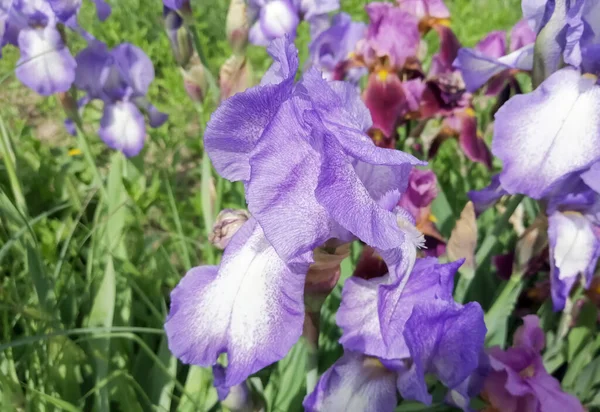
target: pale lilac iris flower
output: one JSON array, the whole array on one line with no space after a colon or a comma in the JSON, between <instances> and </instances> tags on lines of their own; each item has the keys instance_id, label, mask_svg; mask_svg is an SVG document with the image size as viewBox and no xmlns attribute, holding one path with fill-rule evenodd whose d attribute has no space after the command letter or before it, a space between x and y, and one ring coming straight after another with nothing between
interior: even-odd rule
<instances>
[{"instance_id":1,"label":"pale lilac iris flower","mask_svg":"<svg viewBox=\"0 0 600 412\"><path fill-rule=\"evenodd\" d=\"M432 399L427 389L425 374L433 374L449 389L462 390L463 382L467 381L479 367L486 331L481 307L476 303L461 305L452 300L453 278L462 261L440 265L435 258L417 259L413 271L400 279L388 274L367 280L355 277L348 279L344 286L341 305L337 315L337 322L343 332L340 342L344 347L345 353L331 368L322 375L313 393L305 399L304 406L309 412L342 410L340 405L351 405L362 411L394 411L398 401L396 390L405 399L430 404ZM471 395L478 390L470 390Z\"/></svg>"},{"instance_id":2,"label":"pale lilac iris flower","mask_svg":"<svg viewBox=\"0 0 600 412\"><path fill-rule=\"evenodd\" d=\"M205 147L217 171L228 180L244 182L249 210L252 216L232 238L218 267L202 266L191 270L172 293L171 309L165 326L171 351L184 362L205 366L214 365L221 353L228 353L228 364L220 381L221 389L235 386L252 374L283 357L301 335L304 316L304 287L307 270L313 261L313 250L332 238L341 243L359 239L375 247L385 259L393 276L399 277L412 269L422 239L408 213L396 207L401 194L406 188L411 167L422 163L401 151L378 149L364 132L370 127L371 119L354 86L343 82L327 82L316 69L308 70L297 85L294 80L298 67L297 51L288 36L275 40L268 48L275 62L264 76L260 84L226 100L212 116L205 134Z\"/></svg>"},{"instance_id":3,"label":"pale lilac iris flower","mask_svg":"<svg viewBox=\"0 0 600 412\"><path fill-rule=\"evenodd\" d=\"M154 69L152 63L146 54L136 46L125 43L118 46L109 51L105 45L99 42L94 42L77 55L77 69L74 83L76 87L86 92L88 100L97 99L102 100L104 104L103 113L100 123L99 136L111 148L122 151L127 157L138 155L144 144L146 133L143 111L148 115L150 127L157 127L161 125L167 120L167 116L159 111L149 103L146 97L149 87L154 78Z\"/></svg>"},{"instance_id":4,"label":"pale lilac iris flower","mask_svg":"<svg viewBox=\"0 0 600 412\"><path fill-rule=\"evenodd\" d=\"M0 5L0 47L10 43L20 49L20 56L15 70L17 78L25 85L39 94L46 96L69 90L75 78L76 63L61 35L58 25L63 25L82 33L87 41L92 37L78 28L77 21L77 15L81 5L81 1L57 0L1 0ZM96 0L99 19L104 20L110 13L110 7L101 0Z\"/></svg>"}]
</instances>

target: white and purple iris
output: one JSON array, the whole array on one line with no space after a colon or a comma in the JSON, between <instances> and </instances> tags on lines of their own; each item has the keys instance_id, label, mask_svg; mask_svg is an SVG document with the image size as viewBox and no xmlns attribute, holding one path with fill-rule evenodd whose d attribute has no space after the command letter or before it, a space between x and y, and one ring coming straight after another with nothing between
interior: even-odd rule
<instances>
[{"instance_id":1,"label":"white and purple iris","mask_svg":"<svg viewBox=\"0 0 600 412\"><path fill-rule=\"evenodd\" d=\"M473 200L482 203L480 209L491 204L504 194L522 194L544 201L549 223L549 235L552 295L555 310L562 310L573 286L582 277L584 287L588 288L600 253L599 177L600 151L600 85L597 78L600 73L600 2L588 0L567 1L563 0L533 1L525 0L523 4L524 16L537 33L533 71L533 81L540 84L531 93L515 96L506 102L496 114L492 151L503 163L503 169L488 188L471 195Z\"/></svg>"},{"instance_id":2,"label":"white and purple iris","mask_svg":"<svg viewBox=\"0 0 600 412\"><path fill-rule=\"evenodd\" d=\"M52 94L69 90L75 78L76 62L65 44L60 27L64 26L80 32L84 32L77 26L77 15L81 6L81 0L0 0L0 47L10 43L20 49L20 55L15 72L18 79L25 85L39 94L47 96ZM103 0L95 0L98 16L102 21L110 15L110 6Z\"/></svg>"},{"instance_id":3,"label":"white and purple iris","mask_svg":"<svg viewBox=\"0 0 600 412\"><path fill-rule=\"evenodd\" d=\"M287 35L291 37L295 37L297 27L301 20L306 20L311 25L311 35L315 37L330 25L328 13L339 9L339 0L250 0L248 6L248 15L251 26L248 38L253 45L266 46L273 40Z\"/></svg>"},{"instance_id":4,"label":"white and purple iris","mask_svg":"<svg viewBox=\"0 0 600 412\"><path fill-rule=\"evenodd\" d=\"M358 239L373 247L388 265L389 273L375 294L369 304L374 306L369 325L383 325L372 339L383 350L371 352L343 340L348 350L358 352L348 361L361 363L364 355L390 360L382 372L403 378L404 395L427 401L424 373L434 372L450 387L457 385L476 368L485 333L482 310L475 303L462 307L451 301L451 276L444 266L434 266L435 260L416 261L416 250L424 241L410 214L396 205L406 189L412 167L423 163L403 152L376 147L365 132L371 125L371 118L355 87L348 83L324 80L317 69L309 69L298 83L293 82L299 65L297 51L288 36L271 42L269 51L275 61L260 84L226 100L213 115L205 133L205 146L217 171L228 180L244 182L249 211L253 215L230 240L219 266L200 266L189 271L172 293L171 309L165 325L171 351L184 362L205 366L215 365L220 354L227 353L227 367L219 370L218 386L221 397L252 374L283 357L302 334L305 310L304 295L307 272L317 257L312 252L332 239L340 245ZM444 367L441 362L448 359L418 334L426 333L450 344L466 326L474 337L461 353L464 358L459 370ZM344 298L349 306L364 293L357 284L355 296ZM409 298L414 294L431 299L422 306ZM314 397L328 397L321 382ZM425 292L419 284L431 281L433 287ZM369 392L363 402L377 401ZM395 406L395 393L386 408ZM410 357L413 367L402 369ZM425 320L431 327L419 332ZM450 333L444 325L455 325ZM448 265L455 270L460 263ZM354 390L350 386L339 390Z\"/></svg>"},{"instance_id":5,"label":"white and purple iris","mask_svg":"<svg viewBox=\"0 0 600 412\"><path fill-rule=\"evenodd\" d=\"M100 99L104 104L103 115L100 123L99 136L109 147L121 151L127 156L135 156L140 152L144 144L146 134L144 118L142 111L146 113L151 127L158 127L166 121L167 117L148 102L146 96L149 87L154 78L154 69L151 61L142 50L130 44L125 43L118 46L109 51L105 45L99 42L94 42L76 56L77 66L74 84L78 89L86 92L86 96L80 101L81 107L93 99Z\"/></svg>"}]
</instances>

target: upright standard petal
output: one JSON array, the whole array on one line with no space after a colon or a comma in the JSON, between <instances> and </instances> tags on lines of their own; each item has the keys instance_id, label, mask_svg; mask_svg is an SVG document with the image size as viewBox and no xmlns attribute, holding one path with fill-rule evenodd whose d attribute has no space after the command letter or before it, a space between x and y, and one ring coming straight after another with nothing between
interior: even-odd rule
<instances>
[{"instance_id":1,"label":"upright standard petal","mask_svg":"<svg viewBox=\"0 0 600 412\"><path fill-rule=\"evenodd\" d=\"M52 8L52 9L60 21L64 23L72 17L76 15L78 12L82 2L81 0L48 0L48 2Z\"/></svg>"},{"instance_id":2,"label":"upright standard petal","mask_svg":"<svg viewBox=\"0 0 600 412\"><path fill-rule=\"evenodd\" d=\"M578 279L579 274L583 274L586 285L590 284L600 252L600 241L591 224L587 218L578 212L555 212L549 218L550 261L551 267L552 296L555 310L561 310L564 306L572 287Z\"/></svg>"},{"instance_id":3,"label":"upright standard petal","mask_svg":"<svg viewBox=\"0 0 600 412\"><path fill-rule=\"evenodd\" d=\"M146 133L145 128L144 117L135 104L125 101L117 101L119 102L105 104L102 118L100 124L99 136L108 146L116 150L122 151L128 157L132 157L138 155L143 147Z\"/></svg>"},{"instance_id":4,"label":"upright standard petal","mask_svg":"<svg viewBox=\"0 0 600 412\"><path fill-rule=\"evenodd\" d=\"M111 6L104 0L93 0L94 3L96 8L96 13L98 17L99 20L102 21L106 20L110 15L112 11Z\"/></svg>"},{"instance_id":5,"label":"upright standard petal","mask_svg":"<svg viewBox=\"0 0 600 412\"><path fill-rule=\"evenodd\" d=\"M600 87L591 79L581 76L577 71L570 69L563 69L549 77L539 88L528 94L514 96L496 113L492 151L505 165L499 177L501 184L510 193L521 193L537 199L543 197L551 187L567 174L586 168L600 158Z\"/></svg>"},{"instance_id":6,"label":"upright standard petal","mask_svg":"<svg viewBox=\"0 0 600 412\"><path fill-rule=\"evenodd\" d=\"M300 21L297 12L289 0L270 0L261 8L260 19L260 27L265 36L269 41L275 39L286 36L295 37L296 29Z\"/></svg>"},{"instance_id":7,"label":"upright standard petal","mask_svg":"<svg viewBox=\"0 0 600 412\"><path fill-rule=\"evenodd\" d=\"M397 401L395 382L396 374L386 369L378 359L370 357L351 351L346 351L340 359L322 375L314 391L304 400L303 405L307 412L345 412L350 411L373 412L391 412L395 409Z\"/></svg>"},{"instance_id":8,"label":"upright standard petal","mask_svg":"<svg viewBox=\"0 0 600 412\"><path fill-rule=\"evenodd\" d=\"M259 225L252 218L233 237L225 252L220 267L201 267L190 270L171 294L172 306L165 325L170 349L183 362L207 367L215 364L221 353L227 353L228 361L222 386L231 387L242 382L250 375L270 364L283 358L301 335L304 316L303 289L306 270L309 264L304 265L304 271L292 271L280 258L265 238Z\"/></svg>"},{"instance_id":9,"label":"upright standard petal","mask_svg":"<svg viewBox=\"0 0 600 412\"><path fill-rule=\"evenodd\" d=\"M59 33L55 28L49 26L44 28L27 28L20 31L18 38L19 47L21 55L16 68L16 76L23 84L40 94L47 96L55 93L68 91L75 78L76 62L64 44Z\"/></svg>"},{"instance_id":10,"label":"upright standard petal","mask_svg":"<svg viewBox=\"0 0 600 412\"><path fill-rule=\"evenodd\" d=\"M77 67L75 76L74 83L77 88L86 92L91 98L104 99L104 84L109 73L113 60L107 48L103 43L97 42L93 42L76 56Z\"/></svg>"},{"instance_id":11,"label":"upright standard petal","mask_svg":"<svg viewBox=\"0 0 600 412\"><path fill-rule=\"evenodd\" d=\"M531 28L528 23L527 19L522 19L512 28L510 38L510 52L515 51L535 42L536 34Z\"/></svg>"},{"instance_id":12,"label":"upright standard petal","mask_svg":"<svg viewBox=\"0 0 600 412\"><path fill-rule=\"evenodd\" d=\"M274 41L268 49L275 61L265 77L262 84L235 95L225 101L212 115L207 127L204 138L206 149L216 169L220 175L232 181L245 180L250 179L250 166L248 162L252 151L266 128L278 111L282 103L290 97L294 83L294 77L298 68L298 56L297 51L289 38L282 38Z\"/></svg>"},{"instance_id":13,"label":"upright standard petal","mask_svg":"<svg viewBox=\"0 0 600 412\"><path fill-rule=\"evenodd\" d=\"M152 62L142 49L128 43L123 43L110 50L121 76L127 84L133 91L133 96L145 96L151 83L154 79L155 74Z\"/></svg>"},{"instance_id":14,"label":"upright standard petal","mask_svg":"<svg viewBox=\"0 0 600 412\"><path fill-rule=\"evenodd\" d=\"M421 19L430 17L437 19L446 19L450 18L450 13L443 0L397 0L399 8L408 12Z\"/></svg>"}]
</instances>

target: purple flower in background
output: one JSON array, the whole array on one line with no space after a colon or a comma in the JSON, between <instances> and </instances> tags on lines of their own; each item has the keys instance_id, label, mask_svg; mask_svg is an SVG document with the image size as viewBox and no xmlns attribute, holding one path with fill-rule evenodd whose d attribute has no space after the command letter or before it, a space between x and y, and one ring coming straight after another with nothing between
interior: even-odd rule
<instances>
[{"instance_id":1,"label":"purple flower in background","mask_svg":"<svg viewBox=\"0 0 600 412\"><path fill-rule=\"evenodd\" d=\"M545 347L545 338L543 330L539 326L539 317L532 315L523 317L524 323L515 333L512 347L506 350L496 347L489 349L491 372L486 379L484 385L483 395L486 400L494 409L508 412L531 411L584 411L583 407L577 398L563 391L560 386L560 382L549 374L545 369L540 351Z\"/></svg>"},{"instance_id":2,"label":"purple flower in background","mask_svg":"<svg viewBox=\"0 0 600 412\"><path fill-rule=\"evenodd\" d=\"M152 63L142 50L130 44L124 43L109 51L103 43L95 42L77 55L77 70L74 85L80 89L86 92L89 99L101 99L104 104L103 114L100 124L99 136L111 148L122 151L126 156L135 156L141 151L146 136L144 117L140 109L148 115L151 127L158 127L166 121L167 116L159 111L147 101L146 96L149 86L154 78L154 69Z\"/></svg>"},{"instance_id":3,"label":"purple flower in background","mask_svg":"<svg viewBox=\"0 0 600 412\"><path fill-rule=\"evenodd\" d=\"M481 190L468 192L469 199L474 203L476 214L481 214L487 209L494 205L498 200L508 194L500 185L499 175L494 175L491 180L491 184Z\"/></svg>"},{"instance_id":4,"label":"purple flower in background","mask_svg":"<svg viewBox=\"0 0 600 412\"><path fill-rule=\"evenodd\" d=\"M246 183L248 207L279 254L287 263L334 237L347 242L357 237L372 246L384 250L396 248L406 238L397 223L398 218L392 210L406 187L411 167L423 163L401 151L378 149L364 132L371 126L371 119L354 86L347 83L325 81L317 70L311 68L295 86L294 79L298 66L297 51L288 38L274 41L269 49L275 61L258 86L249 89L226 100L212 116L205 133L205 146L217 171L232 182L240 180ZM295 222L296 231L289 231L289 222Z\"/></svg>"},{"instance_id":5,"label":"purple flower in background","mask_svg":"<svg viewBox=\"0 0 600 412\"><path fill-rule=\"evenodd\" d=\"M506 81L511 80L515 73L519 71L531 71L533 66L533 53L535 34L529 27L526 21L522 20L514 27L511 35L510 54L506 54L506 46L505 33L501 31L492 32L476 45L474 49L461 48L453 65L461 71L468 92L474 92L489 81L487 95L496 95L501 91Z\"/></svg>"},{"instance_id":6,"label":"purple flower in background","mask_svg":"<svg viewBox=\"0 0 600 412\"><path fill-rule=\"evenodd\" d=\"M291 0L251 0L248 6L249 20L253 23L250 29L249 36L250 42L256 45L267 46L273 40L288 35L295 38L296 29L300 21L297 8Z\"/></svg>"},{"instance_id":7,"label":"purple flower in background","mask_svg":"<svg viewBox=\"0 0 600 412\"><path fill-rule=\"evenodd\" d=\"M429 157L435 156L439 147L445 139L452 137L458 137L459 144L466 156L473 161L480 162L490 168L492 160L490 152L477 127L477 120L472 105L472 95L466 91L464 81L459 70L455 69L453 65L460 47L460 43L451 29L442 25L438 25L433 27L438 33L441 40L440 50L432 59L432 63L426 81L426 86L421 99L420 114L423 119L439 116L443 117L442 128L429 149Z\"/></svg>"},{"instance_id":8,"label":"purple flower in background","mask_svg":"<svg viewBox=\"0 0 600 412\"><path fill-rule=\"evenodd\" d=\"M315 39L314 37L309 47L310 57L310 65L321 71L327 80L343 80L346 75L346 66L351 54L355 50L357 42L364 37L366 30L366 24L359 22L353 22L350 16L345 13L340 13L334 16L330 27L322 32ZM363 72L360 68L350 69L360 73L348 74L351 79L358 81L358 79Z\"/></svg>"},{"instance_id":9,"label":"purple flower in background","mask_svg":"<svg viewBox=\"0 0 600 412\"><path fill-rule=\"evenodd\" d=\"M190 2L189 0L163 0L163 2L164 6L170 9L175 10L179 10L183 8L184 6L188 7Z\"/></svg>"},{"instance_id":10,"label":"purple flower in background","mask_svg":"<svg viewBox=\"0 0 600 412\"><path fill-rule=\"evenodd\" d=\"M10 2L4 2L0 7L0 21L4 25L2 44L10 43L18 47L20 51L20 58L17 63L16 72L17 78L25 85L41 95L48 95L69 90L74 79L76 63L65 44L56 26L61 21L48 2L42 1L29 2L22 0L17 0Z\"/></svg>"},{"instance_id":11,"label":"purple flower in background","mask_svg":"<svg viewBox=\"0 0 600 412\"><path fill-rule=\"evenodd\" d=\"M383 69L390 71L396 71L402 69L409 58L415 57L420 43L420 34L418 28L418 19L411 14L389 3L375 3L367 4L366 9L370 20L365 39L361 40L357 47L357 53L367 66L376 70Z\"/></svg>"},{"instance_id":12,"label":"purple flower in background","mask_svg":"<svg viewBox=\"0 0 600 412\"><path fill-rule=\"evenodd\" d=\"M301 19L307 21L310 25L310 32L313 39L330 26L330 20L329 13L339 10L340 6L340 0L294 0L297 8L299 10Z\"/></svg>"},{"instance_id":13,"label":"purple flower in background","mask_svg":"<svg viewBox=\"0 0 600 412\"><path fill-rule=\"evenodd\" d=\"M459 305L452 300L453 277L462 262L439 264L435 258L418 259L411 273L399 278L389 275L368 280L354 277L347 280L343 290L342 303L337 315L337 322L344 332L340 340L346 352L321 378L314 392L305 399L304 406L309 411L326 411L341 401L350 399L364 411L393 411L397 403L396 388L404 399L416 400L428 404L432 401L425 382L425 373L435 374L449 389L458 388L476 370L483 347L486 330L483 320L483 312L477 303Z\"/></svg>"},{"instance_id":14,"label":"purple flower in background","mask_svg":"<svg viewBox=\"0 0 600 412\"><path fill-rule=\"evenodd\" d=\"M450 18L450 13L443 0L397 0L398 6L401 9L415 16L420 20L419 27L422 32L426 32L432 27L439 24L446 24Z\"/></svg>"}]
</instances>

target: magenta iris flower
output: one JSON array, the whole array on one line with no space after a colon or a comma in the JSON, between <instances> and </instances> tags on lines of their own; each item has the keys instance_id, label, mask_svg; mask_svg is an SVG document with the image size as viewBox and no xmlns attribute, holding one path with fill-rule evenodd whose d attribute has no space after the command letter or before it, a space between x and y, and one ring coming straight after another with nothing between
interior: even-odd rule
<instances>
[{"instance_id":1,"label":"magenta iris flower","mask_svg":"<svg viewBox=\"0 0 600 412\"><path fill-rule=\"evenodd\" d=\"M530 315L523 318L524 324L518 328L514 335L513 346L506 350L496 347L489 349L491 372L485 380L483 393L485 398L495 410L510 412L529 411L546 411L553 412L568 411L579 412L584 410L577 398L563 391L559 382L546 371L540 352L545 346L545 338L543 330L539 327L540 321L537 316Z\"/></svg>"},{"instance_id":2,"label":"magenta iris flower","mask_svg":"<svg viewBox=\"0 0 600 412\"><path fill-rule=\"evenodd\" d=\"M479 365L486 331L481 308L477 303L461 305L452 300L453 278L462 261L441 265L435 258L418 259L411 273L399 278L389 274L367 280L355 277L349 278L343 288L342 303L337 315L337 322L343 331L340 341L346 352L321 378L314 392L305 399L304 404L307 411L319 411L336 410L335 406L351 401L356 410L367 411L393 411L397 404L396 389L403 398L430 404L431 400L425 380L425 374L434 374L448 389L457 389L475 372Z\"/></svg>"}]
</instances>

